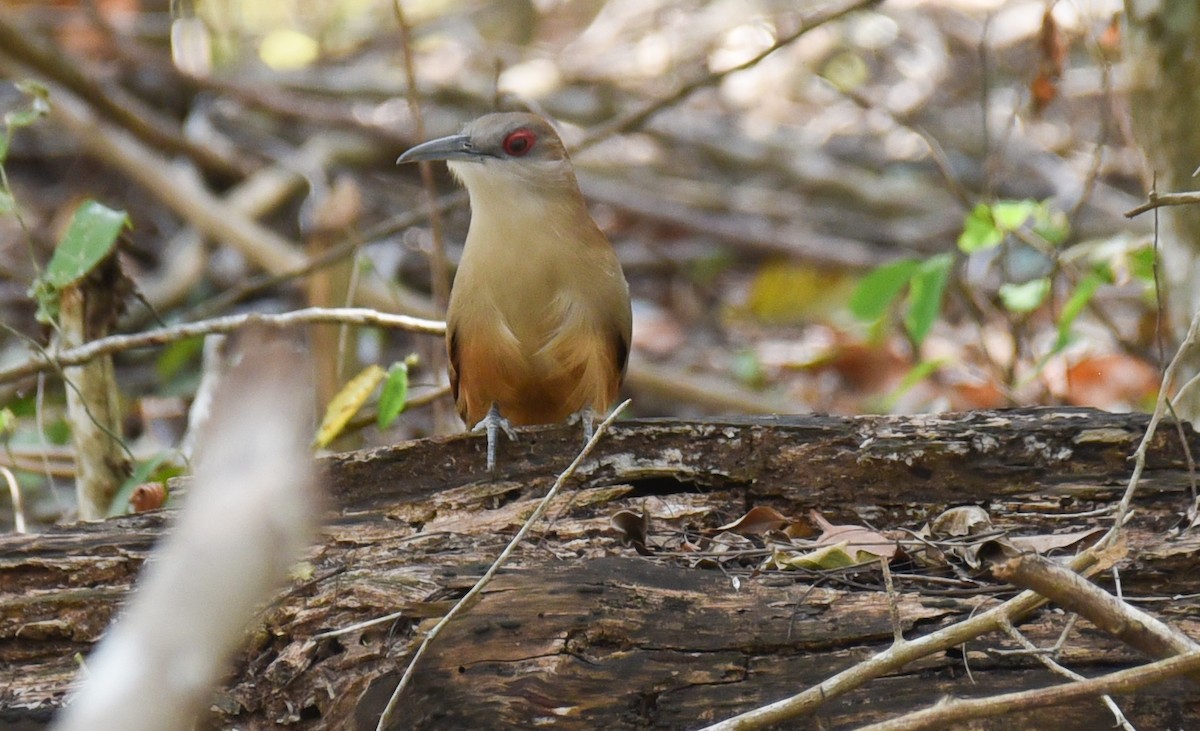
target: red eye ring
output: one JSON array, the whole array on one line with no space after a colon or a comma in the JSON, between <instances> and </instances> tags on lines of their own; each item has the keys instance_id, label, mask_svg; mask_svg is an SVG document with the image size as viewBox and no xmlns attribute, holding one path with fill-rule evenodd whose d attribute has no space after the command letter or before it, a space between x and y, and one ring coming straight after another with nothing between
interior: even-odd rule
<instances>
[{"instance_id":1,"label":"red eye ring","mask_svg":"<svg viewBox=\"0 0 1200 731\"><path fill-rule=\"evenodd\" d=\"M528 153L533 147L537 140L537 135L531 130L522 128L509 133L503 140L502 147L505 153L512 157L522 157Z\"/></svg>"}]
</instances>

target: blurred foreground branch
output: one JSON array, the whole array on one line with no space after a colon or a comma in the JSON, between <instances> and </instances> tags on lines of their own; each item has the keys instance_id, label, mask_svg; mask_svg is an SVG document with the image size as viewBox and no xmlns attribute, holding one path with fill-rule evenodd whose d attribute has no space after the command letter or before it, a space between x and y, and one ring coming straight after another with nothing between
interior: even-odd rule
<instances>
[{"instance_id":1,"label":"blurred foreground branch","mask_svg":"<svg viewBox=\"0 0 1200 731\"><path fill-rule=\"evenodd\" d=\"M195 480L176 527L158 549L120 622L108 632L89 662L87 679L56 725L57 731L150 731L191 728L206 706L257 608L271 597L310 541L320 503L308 442L312 423L310 387L305 378L311 369L294 365L304 357L279 338L256 338L220 393L197 456Z\"/></svg>"}]
</instances>

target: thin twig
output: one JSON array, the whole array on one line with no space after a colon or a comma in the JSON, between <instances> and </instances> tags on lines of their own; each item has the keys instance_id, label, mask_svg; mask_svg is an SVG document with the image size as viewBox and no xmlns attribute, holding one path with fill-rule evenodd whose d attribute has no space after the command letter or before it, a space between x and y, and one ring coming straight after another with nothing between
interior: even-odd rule
<instances>
[{"instance_id":1,"label":"thin twig","mask_svg":"<svg viewBox=\"0 0 1200 731\"><path fill-rule=\"evenodd\" d=\"M430 228L431 241L429 256L431 287L435 304L440 311L444 312L448 306L450 295L450 275L446 257L443 222L432 165L429 161L422 160L418 163ZM399 29L404 71L407 88L407 100L417 138L423 141L426 134L415 69L411 28L404 11L402 0L393 0L393 9ZM434 433L449 433L457 422L448 403L437 401L433 408ZM434 346L426 350L431 372L439 379L447 372L447 355L444 346Z\"/></svg>"},{"instance_id":2,"label":"thin twig","mask_svg":"<svg viewBox=\"0 0 1200 731\"><path fill-rule=\"evenodd\" d=\"M400 619L411 612L408 610L401 610L393 613L366 620L350 625L327 631L314 634L311 639L317 641L322 639L340 636L398 619Z\"/></svg>"},{"instance_id":3,"label":"thin twig","mask_svg":"<svg viewBox=\"0 0 1200 731\"><path fill-rule=\"evenodd\" d=\"M665 109L680 102L698 90L718 83L730 74L753 67L778 50L794 42L816 28L841 18L853 12L879 4L883 0L852 0L834 7L822 9L801 19L796 30L778 39L770 46L746 61L730 67L702 75L682 85L669 95L652 101L632 112L594 129L577 145L576 150L586 149L609 137L641 126L649 119Z\"/></svg>"},{"instance_id":4,"label":"thin twig","mask_svg":"<svg viewBox=\"0 0 1200 731\"><path fill-rule=\"evenodd\" d=\"M876 724L860 727L857 731L921 731L925 729L943 729L962 721L996 717L1014 712L1065 704L1104 694L1133 692L1139 688L1195 671L1200 668L1200 650L1095 678L1035 690L1010 693L978 699L952 701Z\"/></svg>"},{"instance_id":5,"label":"thin twig","mask_svg":"<svg viewBox=\"0 0 1200 731\"><path fill-rule=\"evenodd\" d=\"M1045 603L1046 599L1031 591L1025 591L991 609L945 628L889 648L795 695L706 727L704 731L740 731L763 728L809 714L828 701L841 696L884 674L900 668L917 659L958 646L982 634L998 629L1002 618L1011 621L1028 613ZM1074 557L1068 565L1075 571L1082 571L1098 562L1099 551L1088 550Z\"/></svg>"},{"instance_id":6,"label":"thin twig","mask_svg":"<svg viewBox=\"0 0 1200 731\"><path fill-rule=\"evenodd\" d=\"M900 616L898 603L888 558L881 556L879 559L881 566L886 589L889 608L889 614L893 630L893 640L895 644L901 644L905 642Z\"/></svg>"},{"instance_id":7,"label":"thin twig","mask_svg":"<svg viewBox=\"0 0 1200 731\"><path fill-rule=\"evenodd\" d=\"M26 533L26 524L23 505L22 494L14 474L6 467L0 465L0 472L4 477L9 489L14 519L14 532L21 534Z\"/></svg>"},{"instance_id":8,"label":"thin twig","mask_svg":"<svg viewBox=\"0 0 1200 731\"><path fill-rule=\"evenodd\" d=\"M1133 218L1143 213L1165 206L1173 206L1188 205L1200 203L1200 192L1195 191L1161 194L1151 189L1146 202L1124 213L1126 218Z\"/></svg>"},{"instance_id":9,"label":"thin twig","mask_svg":"<svg viewBox=\"0 0 1200 731\"><path fill-rule=\"evenodd\" d=\"M1053 672L1075 681L1084 680L1084 676L1063 666L1050 657L1048 653L1035 645L1009 622L1005 621L1001 626L1002 631L1019 644L1032 656ZM1099 696L1114 717L1115 725L1125 731L1136 731L1136 729L1131 725L1110 695Z\"/></svg>"},{"instance_id":10,"label":"thin twig","mask_svg":"<svg viewBox=\"0 0 1200 731\"><path fill-rule=\"evenodd\" d=\"M594 449L610 425L630 403L628 399L612 410L606 419L597 426L592 436L569 466L561 473L552 486L517 533L485 573L475 584L426 635L413 655L385 708L376 727L377 731L383 731L387 729L394 711L404 690L410 682L417 664L432 642L455 616L461 613L497 574L544 513L565 484Z\"/></svg>"},{"instance_id":11,"label":"thin twig","mask_svg":"<svg viewBox=\"0 0 1200 731\"><path fill-rule=\"evenodd\" d=\"M1187 354L1195 347L1200 334L1200 311L1197 311L1191 321L1186 337L1164 372L1154 410L1145 433L1134 454L1134 467L1116 513L1113 525L1098 545L1111 546L1117 541L1121 529L1130 510L1137 486L1145 467L1148 450L1157 428L1167 409L1167 400L1170 387Z\"/></svg>"},{"instance_id":12,"label":"thin twig","mask_svg":"<svg viewBox=\"0 0 1200 731\"><path fill-rule=\"evenodd\" d=\"M0 370L0 384L39 373L82 364L100 356L131 349L160 345L202 335L233 332L251 323L259 323L270 326L283 327L301 324L346 324L381 327L434 335L444 335L445 327L443 322L400 315L392 315L365 308L308 308L281 314L252 313L227 316L151 330L145 332L110 336L91 341L83 345L57 352L48 352L18 364Z\"/></svg>"},{"instance_id":13,"label":"thin twig","mask_svg":"<svg viewBox=\"0 0 1200 731\"><path fill-rule=\"evenodd\" d=\"M449 276L445 253L442 219L442 212L439 206L432 165L428 160L418 161L418 167L426 197L426 209L431 231L432 245L430 255L431 287L437 307L444 309L449 301ZM415 71L415 65L412 47L411 26L407 20L401 0L393 0L393 9L399 29L404 71L407 88L407 101L413 121L413 129L418 140L425 140L426 133Z\"/></svg>"}]
</instances>

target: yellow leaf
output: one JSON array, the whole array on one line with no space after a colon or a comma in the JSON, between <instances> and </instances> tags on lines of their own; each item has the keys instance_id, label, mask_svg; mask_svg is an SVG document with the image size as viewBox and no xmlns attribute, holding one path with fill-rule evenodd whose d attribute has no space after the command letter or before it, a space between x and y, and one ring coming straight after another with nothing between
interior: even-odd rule
<instances>
[{"instance_id":1,"label":"yellow leaf","mask_svg":"<svg viewBox=\"0 0 1200 731\"><path fill-rule=\"evenodd\" d=\"M367 367L344 386L330 401L317 434L316 443L318 447L324 447L336 439L350 419L354 416L386 375L386 370L375 364Z\"/></svg>"},{"instance_id":2,"label":"yellow leaf","mask_svg":"<svg viewBox=\"0 0 1200 731\"><path fill-rule=\"evenodd\" d=\"M813 551L802 553L777 549L767 562L767 568L788 569L804 569L815 570L845 568L864 562L847 552L847 544L841 543L822 547Z\"/></svg>"},{"instance_id":3,"label":"yellow leaf","mask_svg":"<svg viewBox=\"0 0 1200 731\"><path fill-rule=\"evenodd\" d=\"M823 318L845 306L855 285L853 278L845 274L784 262L775 262L763 266L754 278L748 298L747 306L751 313L762 321L773 323L788 323Z\"/></svg>"},{"instance_id":4,"label":"yellow leaf","mask_svg":"<svg viewBox=\"0 0 1200 731\"><path fill-rule=\"evenodd\" d=\"M305 34L293 29L280 29L269 32L262 40L259 49L259 54L262 61L274 70L293 70L306 67L315 61L319 53L319 46L316 40Z\"/></svg>"}]
</instances>

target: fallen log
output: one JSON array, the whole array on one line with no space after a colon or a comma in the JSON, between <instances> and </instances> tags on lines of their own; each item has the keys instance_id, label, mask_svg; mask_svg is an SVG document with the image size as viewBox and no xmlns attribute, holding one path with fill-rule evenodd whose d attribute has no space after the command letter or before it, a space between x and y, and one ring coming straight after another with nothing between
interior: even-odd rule
<instances>
[{"instance_id":1,"label":"fallen log","mask_svg":"<svg viewBox=\"0 0 1200 731\"><path fill-rule=\"evenodd\" d=\"M635 420L617 424L512 563L424 657L396 715L395 728L695 728L790 695L888 647L894 635L889 603L877 565L837 572L761 570L767 547L727 555L696 547L754 506L767 506L797 520L814 508L834 522L913 532L949 506L984 507L997 528L1016 534L1051 534L1106 527L1129 478L1132 455L1148 418L1082 409L1033 409L914 417L759 417L701 421ZM577 428L526 429L515 444L501 440L500 473L494 481L483 470L482 438L463 435L339 455L323 462L335 509L290 588L267 607L211 711L211 728L372 729L420 637L481 574L580 446ZM167 511L0 539L0 728L43 728L67 695L79 661L107 626L171 516ZM1200 637L1196 534L1177 529L1194 496L1186 456L1174 427L1164 427L1154 439L1126 535L1129 555L1119 566L1123 596L1194 637ZM796 720L795 728L844 728L933 704L944 695L981 696L1062 682L998 633L913 664L824 705L817 716ZM940 573L897 560L894 602L905 637L920 636L993 605L1016 591L963 569ZM1187 680L1174 680L1116 699L1138 728L1200 728L1200 703ZM1081 619L1064 642L1058 661L1086 676L1134 666L1146 659ZM973 728L1088 730L1113 721L1098 700L1004 717ZM1021 623L1020 630L1041 647L1056 642L1068 619L1048 606ZM647 515L651 540L641 556L609 524L620 509ZM397 619L333 636L323 634L398 611ZM1200 440L1186 428L1192 454L1200 453Z\"/></svg>"}]
</instances>

